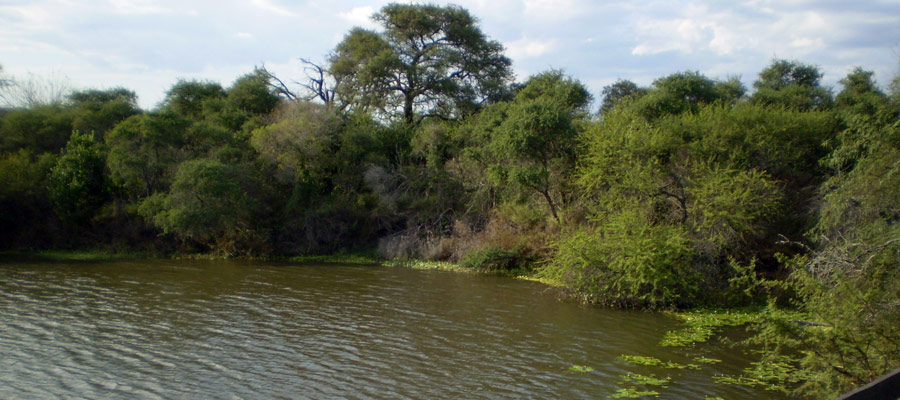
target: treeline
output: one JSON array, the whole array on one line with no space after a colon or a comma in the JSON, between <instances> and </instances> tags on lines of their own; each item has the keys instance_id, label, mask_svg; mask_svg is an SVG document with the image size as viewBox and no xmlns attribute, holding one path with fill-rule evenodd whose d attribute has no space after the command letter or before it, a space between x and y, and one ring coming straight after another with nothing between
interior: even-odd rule
<instances>
[{"instance_id":1,"label":"treeline","mask_svg":"<svg viewBox=\"0 0 900 400\"><path fill-rule=\"evenodd\" d=\"M384 30L352 29L322 66L307 62L311 73L302 90L294 91L265 69L257 69L226 88L215 82L178 81L155 110L139 110L134 93L125 89L76 91L63 102L3 110L0 122L0 246L7 248L97 248L238 256L284 256L377 250L382 257L448 260L483 271L528 271L572 289L589 301L615 306L658 308L770 304L773 310L758 336L772 362L790 364L795 378L778 384L805 394L830 395L865 382L900 363L900 167L900 79L887 94L877 87L872 73L858 68L847 75L838 94L821 85L822 75L815 66L778 59L761 72L750 93L737 79L716 80L688 70L660 78L647 88L622 80L603 89L598 113L592 110L592 94L576 79L552 70L515 84L501 44L484 37L474 18L461 8L393 4L374 16ZM788 306L816 324L793 324L775 316L775 306Z\"/></svg>"}]
</instances>

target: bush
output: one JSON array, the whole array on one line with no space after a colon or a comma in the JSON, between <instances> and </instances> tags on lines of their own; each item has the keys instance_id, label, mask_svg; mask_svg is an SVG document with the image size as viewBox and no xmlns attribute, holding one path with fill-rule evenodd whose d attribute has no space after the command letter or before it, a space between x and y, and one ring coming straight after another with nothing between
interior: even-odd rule
<instances>
[{"instance_id":1,"label":"bush","mask_svg":"<svg viewBox=\"0 0 900 400\"><path fill-rule=\"evenodd\" d=\"M590 301L613 306L633 306L655 308L696 304L702 300L704 294L699 290L704 274L693 264L694 252L690 247L687 233L683 227L677 226L647 223L646 217L637 212L629 212L612 216L609 221L593 229L582 229L558 242L550 264L540 272L542 277L560 282L587 295Z\"/></svg>"},{"instance_id":2,"label":"bush","mask_svg":"<svg viewBox=\"0 0 900 400\"><path fill-rule=\"evenodd\" d=\"M500 248L486 246L475 251L467 253L459 263L461 267L488 272L510 272L519 269L527 269L534 260L528 253L526 249L519 247L512 250L507 250Z\"/></svg>"}]
</instances>

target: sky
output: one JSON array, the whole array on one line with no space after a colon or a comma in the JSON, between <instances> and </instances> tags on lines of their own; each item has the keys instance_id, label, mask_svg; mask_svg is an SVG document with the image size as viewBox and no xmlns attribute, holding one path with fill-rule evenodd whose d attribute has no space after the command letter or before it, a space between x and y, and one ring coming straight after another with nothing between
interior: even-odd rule
<instances>
[{"instance_id":1,"label":"sky","mask_svg":"<svg viewBox=\"0 0 900 400\"><path fill-rule=\"evenodd\" d=\"M715 80L738 76L748 87L773 59L787 59L815 65L824 73L823 83L839 91L838 81L857 65L875 72L877 81L885 87L900 69L900 0L458 0L451 3L462 6L478 19L483 33L504 45L519 80L549 69L561 69L587 86L598 101L603 87L624 78L646 87L656 79L680 71L698 71ZM236 79L263 64L286 82L305 78L300 57L321 63L353 26L378 29L369 17L390 1L355 0L0 0L0 63L6 76L22 77L28 74L66 78L74 88L105 88L124 87L138 93L140 106L149 110L160 104L167 90L179 79L213 80L227 87Z\"/></svg>"}]
</instances>

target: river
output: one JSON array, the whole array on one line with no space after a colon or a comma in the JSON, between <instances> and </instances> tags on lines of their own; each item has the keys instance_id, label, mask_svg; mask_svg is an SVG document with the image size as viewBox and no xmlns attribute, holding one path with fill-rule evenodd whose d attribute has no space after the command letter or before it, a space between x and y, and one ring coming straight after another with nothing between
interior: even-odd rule
<instances>
[{"instance_id":1,"label":"river","mask_svg":"<svg viewBox=\"0 0 900 400\"><path fill-rule=\"evenodd\" d=\"M656 346L665 332L679 327L679 322L665 314L601 309L561 301L543 284L483 275L372 266L304 265L238 261L183 261L45 262L7 260L0 264L0 398L230 398L523 399L606 399L621 388L653 389L663 398L705 399L706 395L734 399L774 398L774 393L714 382L712 375L737 374L748 365L748 357L738 350L715 344L703 344L703 356L723 360L697 369L666 369L628 364L619 355L644 355L678 363L692 362L685 349ZM627 384L622 376L631 373L671 377L667 387Z\"/></svg>"}]
</instances>

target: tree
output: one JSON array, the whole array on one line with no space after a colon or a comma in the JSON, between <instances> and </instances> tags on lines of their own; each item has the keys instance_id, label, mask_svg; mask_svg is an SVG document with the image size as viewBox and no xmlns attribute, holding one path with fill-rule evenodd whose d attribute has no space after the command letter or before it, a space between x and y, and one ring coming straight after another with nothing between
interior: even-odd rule
<instances>
[{"instance_id":1,"label":"tree","mask_svg":"<svg viewBox=\"0 0 900 400\"><path fill-rule=\"evenodd\" d=\"M201 115L194 116L194 120L201 119L217 124L234 132L242 131L248 134L253 129L263 124L262 118L272 112L277 106L280 99L274 87L270 84L271 74L262 69L258 68L252 72L238 78L227 91L224 97L213 95L201 100Z\"/></svg>"},{"instance_id":2,"label":"tree","mask_svg":"<svg viewBox=\"0 0 900 400\"><path fill-rule=\"evenodd\" d=\"M230 107L248 112L252 114L267 114L273 111L279 102L279 98L274 92L269 84L269 76L263 69L258 69L237 79L227 92L226 101Z\"/></svg>"},{"instance_id":3,"label":"tree","mask_svg":"<svg viewBox=\"0 0 900 400\"><path fill-rule=\"evenodd\" d=\"M4 228L0 233L0 247L6 247L18 240L30 246L37 245L51 236L41 228L53 213L52 207L48 201L48 180L49 172L56 162L56 156L48 153L37 156L27 149L20 149L15 152L0 155L0 188L0 223Z\"/></svg>"},{"instance_id":4,"label":"tree","mask_svg":"<svg viewBox=\"0 0 900 400\"><path fill-rule=\"evenodd\" d=\"M182 239L196 242L216 251L231 255L249 250L258 250L262 241L255 229L254 221L259 211L259 204L251 193L255 190L250 171L241 166L231 165L208 159L198 159L185 162L179 166L170 191L152 196L142 201L139 211L143 216L167 233L173 234Z\"/></svg>"},{"instance_id":5,"label":"tree","mask_svg":"<svg viewBox=\"0 0 900 400\"><path fill-rule=\"evenodd\" d=\"M835 108L846 127L838 136L833 150L829 157L822 162L837 172L845 172L853 168L858 160L865 157L874 144L880 142L882 133L880 127L894 124L900 115L900 109L892 105L891 99L880 90L873 78L873 73L860 68L856 68L839 82L845 87L835 98Z\"/></svg>"},{"instance_id":6,"label":"tree","mask_svg":"<svg viewBox=\"0 0 900 400\"><path fill-rule=\"evenodd\" d=\"M50 172L49 182L50 199L57 213L63 221L75 225L79 225L87 223L107 200L109 195L105 169L106 169L105 155L102 143L95 141L94 136L89 134L81 134L76 132L72 135L64 151Z\"/></svg>"},{"instance_id":7,"label":"tree","mask_svg":"<svg viewBox=\"0 0 900 400\"><path fill-rule=\"evenodd\" d=\"M835 98L835 105L836 109L846 111L855 114L862 114L872 116L877 116L890 119L896 116L897 110L890 107L889 98L879 89L877 84L874 79L874 72L865 70L860 67L857 67L844 78L839 83L845 87Z\"/></svg>"},{"instance_id":8,"label":"tree","mask_svg":"<svg viewBox=\"0 0 900 400\"><path fill-rule=\"evenodd\" d=\"M156 114L144 114L132 116L115 127L106 137L106 143L109 148L108 162L112 177L135 196L145 197L166 189L174 168L182 156L182 147L185 143L184 135L189 123L184 118L170 111L166 111Z\"/></svg>"},{"instance_id":9,"label":"tree","mask_svg":"<svg viewBox=\"0 0 900 400\"><path fill-rule=\"evenodd\" d=\"M790 375L805 377L789 387L791 395L813 398L831 398L868 382L900 365L900 304L897 300L900 292L900 190L896 179L900 172L900 126L896 117L886 120L865 113L847 116L854 111L853 107L843 112L847 132L842 134L832 159L843 159L847 153L856 156L852 163L837 163L831 177L820 186L817 224L808 234L814 242L808 252L785 263L790 276L782 285L789 285L797 295L795 303L804 320L815 321L817 326L795 324L794 313L783 319L774 313L762 321L755 341L766 345L762 363L773 360L790 362L795 369ZM851 73L844 89L870 94L865 74Z\"/></svg>"},{"instance_id":10,"label":"tree","mask_svg":"<svg viewBox=\"0 0 900 400\"><path fill-rule=\"evenodd\" d=\"M3 114L0 126L0 151L14 151L18 149L27 149L36 154L45 153L58 153L66 144L72 133L74 116L72 110L58 105L46 105L25 109L14 109Z\"/></svg>"},{"instance_id":11,"label":"tree","mask_svg":"<svg viewBox=\"0 0 900 400\"><path fill-rule=\"evenodd\" d=\"M761 72L758 79L753 85L756 91L751 97L751 101L759 104L778 105L804 110L809 110L827 108L831 106L832 102L831 91L820 86L820 81L822 74L815 66L794 61L780 60L774 60L771 65Z\"/></svg>"},{"instance_id":12,"label":"tree","mask_svg":"<svg viewBox=\"0 0 900 400\"><path fill-rule=\"evenodd\" d=\"M324 106L309 102L295 102L284 106L277 114L278 121L253 131L250 143L259 153L261 159L273 164L278 172L275 177L280 181L293 183L299 180L322 180L326 173L324 165L334 162L331 151L336 144L340 121L335 114Z\"/></svg>"},{"instance_id":13,"label":"tree","mask_svg":"<svg viewBox=\"0 0 900 400\"><path fill-rule=\"evenodd\" d=\"M376 111L388 118L399 116L409 125L414 125L426 117L455 118L475 111L484 103L500 98L504 95L511 77L511 61L502 54L503 48L498 42L487 39L478 26L476 19L465 10L456 6L389 4L372 17L385 28L379 33L355 27L337 47L330 58L330 73L337 79L336 91L341 101L353 108Z\"/></svg>"},{"instance_id":14,"label":"tree","mask_svg":"<svg viewBox=\"0 0 900 400\"><path fill-rule=\"evenodd\" d=\"M226 92L219 83L211 82L205 82L193 80L179 80L167 93L163 105L167 108L185 117L193 119L199 119L203 113L203 107L204 103L210 100L220 100L225 98Z\"/></svg>"},{"instance_id":15,"label":"tree","mask_svg":"<svg viewBox=\"0 0 900 400\"><path fill-rule=\"evenodd\" d=\"M587 90L581 83L566 76L560 71L550 71L531 77L506 110L505 118L491 135L489 146L495 161L491 169L497 183L512 183L537 192L546 202L554 219L560 221L558 206L566 191L562 189L569 173L575 167L576 139L578 132L578 119L586 116L591 97Z\"/></svg>"},{"instance_id":16,"label":"tree","mask_svg":"<svg viewBox=\"0 0 900 400\"><path fill-rule=\"evenodd\" d=\"M831 113L778 109L750 103L700 105L697 110L650 120L643 116L640 101L624 107L616 107L598 123L592 124L580 137L583 148L576 179L591 221L560 242L547 274L589 292L599 300L615 304L673 305L728 304L734 301L751 301L745 293L732 287L733 279L745 276L745 265L759 264L774 271L777 235L800 236L811 226L808 211L815 196L812 190L824 176L818 162L824 152L821 143L832 138L837 124Z\"/></svg>"},{"instance_id":17,"label":"tree","mask_svg":"<svg viewBox=\"0 0 900 400\"><path fill-rule=\"evenodd\" d=\"M636 100L636 106L640 114L649 119L656 119L668 115L675 115L687 112L697 112L702 105L711 104L718 101L733 104L743 95L744 89L740 82L734 78L723 81L717 81L709 78L697 72L687 71L672 74L658 79L653 82L653 88L645 95Z\"/></svg>"},{"instance_id":18,"label":"tree","mask_svg":"<svg viewBox=\"0 0 900 400\"><path fill-rule=\"evenodd\" d=\"M627 80L621 80L621 79L610 85L606 86L602 89L602 103L600 109L600 114L602 115L608 113L610 111L617 105L626 99L639 97L647 92L647 89L638 87L634 82Z\"/></svg>"},{"instance_id":19,"label":"tree","mask_svg":"<svg viewBox=\"0 0 900 400\"><path fill-rule=\"evenodd\" d=\"M103 135L119 123L131 116L138 113L137 98L135 92L122 88L116 88L107 90L99 90L95 89L72 92L68 97L75 109L74 114L73 129L83 132L95 133L99 135L98 139L102 139Z\"/></svg>"}]
</instances>

